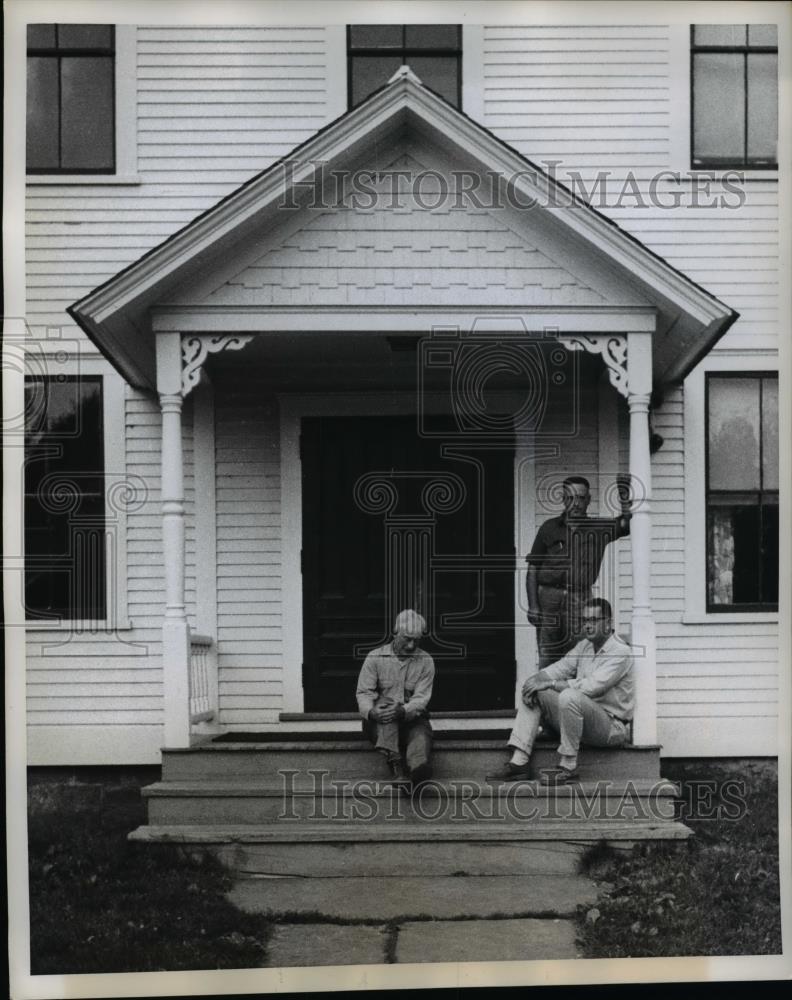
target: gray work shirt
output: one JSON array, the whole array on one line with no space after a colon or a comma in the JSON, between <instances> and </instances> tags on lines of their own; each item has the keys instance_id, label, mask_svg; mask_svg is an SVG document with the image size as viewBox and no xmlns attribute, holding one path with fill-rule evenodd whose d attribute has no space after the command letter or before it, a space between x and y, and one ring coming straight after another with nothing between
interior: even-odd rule
<instances>
[{"instance_id":1,"label":"gray work shirt","mask_svg":"<svg viewBox=\"0 0 792 1000\"><path fill-rule=\"evenodd\" d=\"M392 644L388 643L370 652L366 657L359 676L356 695L361 716L366 720L372 708L400 703L404 705L406 722L426 713L432 691L435 669L432 657L419 647L410 655L400 659L393 651Z\"/></svg>"}]
</instances>

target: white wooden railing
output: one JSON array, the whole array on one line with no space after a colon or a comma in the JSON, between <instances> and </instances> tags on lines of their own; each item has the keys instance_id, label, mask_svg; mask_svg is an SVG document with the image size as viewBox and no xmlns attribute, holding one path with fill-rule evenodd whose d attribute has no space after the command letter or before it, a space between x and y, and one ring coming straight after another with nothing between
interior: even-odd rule
<instances>
[{"instance_id":1,"label":"white wooden railing","mask_svg":"<svg viewBox=\"0 0 792 1000\"><path fill-rule=\"evenodd\" d=\"M211 720L216 716L218 707L217 659L215 641L207 635L190 634L190 722L194 724Z\"/></svg>"}]
</instances>

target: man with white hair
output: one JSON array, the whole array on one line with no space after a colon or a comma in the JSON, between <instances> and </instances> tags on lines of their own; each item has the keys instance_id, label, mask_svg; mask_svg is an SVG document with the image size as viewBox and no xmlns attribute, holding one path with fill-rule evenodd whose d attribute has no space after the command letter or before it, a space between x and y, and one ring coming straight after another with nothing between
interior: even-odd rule
<instances>
[{"instance_id":1,"label":"man with white hair","mask_svg":"<svg viewBox=\"0 0 792 1000\"><path fill-rule=\"evenodd\" d=\"M428 778L430 773L431 731L427 709L431 697L435 670L432 657L418 646L418 641L427 629L423 616L412 610L404 610L396 617L392 642L370 652L364 661L357 684L357 700L365 734L385 757L394 778L398 781L410 780L416 784Z\"/></svg>"}]
</instances>

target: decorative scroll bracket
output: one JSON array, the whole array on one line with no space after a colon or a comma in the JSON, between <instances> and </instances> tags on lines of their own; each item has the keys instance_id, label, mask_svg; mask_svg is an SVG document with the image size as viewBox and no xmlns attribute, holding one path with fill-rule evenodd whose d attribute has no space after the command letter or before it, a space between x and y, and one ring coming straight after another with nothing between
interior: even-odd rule
<instances>
[{"instance_id":1,"label":"decorative scroll bracket","mask_svg":"<svg viewBox=\"0 0 792 1000\"><path fill-rule=\"evenodd\" d=\"M628 398L627 345L627 336L614 334L606 335L584 335L562 335L557 338L568 351L584 350L589 353L601 355L606 366L611 384L622 396Z\"/></svg>"},{"instance_id":2,"label":"decorative scroll bracket","mask_svg":"<svg viewBox=\"0 0 792 1000\"><path fill-rule=\"evenodd\" d=\"M238 335L207 336L191 335L182 337L182 393L185 398L189 393L199 382L203 365L208 355L221 352L225 350L239 350L246 346L253 338L254 334Z\"/></svg>"}]
</instances>

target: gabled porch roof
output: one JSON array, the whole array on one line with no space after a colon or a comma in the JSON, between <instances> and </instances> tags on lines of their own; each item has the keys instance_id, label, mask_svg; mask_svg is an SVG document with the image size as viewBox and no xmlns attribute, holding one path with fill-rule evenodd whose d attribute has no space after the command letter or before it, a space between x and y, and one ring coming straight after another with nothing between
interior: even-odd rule
<instances>
[{"instance_id":1,"label":"gabled porch roof","mask_svg":"<svg viewBox=\"0 0 792 1000\"><path fill-rule=\"evenodd\" d=\"M132 386L154 390L156 386L155 334L151 315L159 309L172 312L172 324L162 328L182 330L291 330L297 317L271 299L235 301L222 282L252 264L284 231L284 214L304 219L316 163L323 163L327 172L373 167L377 171L392 169L394 161L418 147L433 150L432 164L458 165L511 186L521 204L533 203L529 212L503 211L501 224L524 242L518 248L540 254L571 274L570 286L577 284L592 294L564 305L571 329L615 333L614 317L623 312L621 331L632 313L652 314L654 385L661 387L681 380L734 322L738 314L486 129L430 91L405 67L367 100L322 129L283 160L273 164L69 308L68 312ZM480 312L523 316L540 329L559 308L557 296L498 297L484 288L479 301L469 297L461 311L438 296L435 308L421 312L405 295L381 303L389 311L384 330L425 332L427 314L463 327ZM346 311L327 305L334 318L324 328L338 330L353 322L355 310L372 310L369 302L353 300ZM322 297L311 299L313 329L321 329ZM505 262L509 269L517 248L512 240ZM332 212L351 211L336 205ZM284 203L295 206L284 213Z\"/></svg>"}]
</instances>

